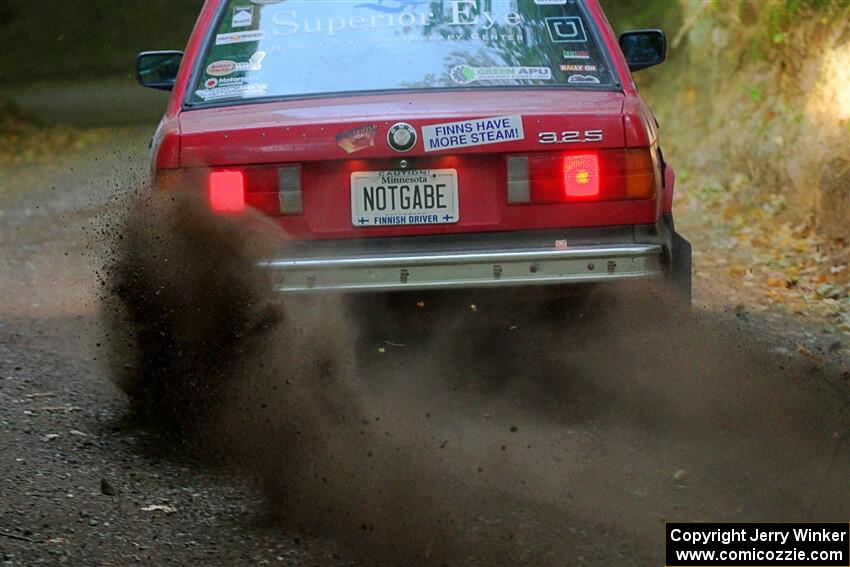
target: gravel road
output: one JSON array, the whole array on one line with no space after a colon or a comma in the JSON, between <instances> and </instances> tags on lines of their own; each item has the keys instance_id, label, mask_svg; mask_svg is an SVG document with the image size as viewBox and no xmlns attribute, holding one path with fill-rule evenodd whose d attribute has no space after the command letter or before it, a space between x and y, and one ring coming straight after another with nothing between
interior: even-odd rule
<instances>
[{"instance_id":1,"label":"gravel road","mask_svg":"<svg viewBox=\"0 0 850 567\"><path fill-rule=\"evenodd\" d=\"M664 521L846 521L850 514L850 375L841 350L828 340L800 354L790 337L798 322L786 320L787 334L738 309L705 309L697 291L695 315L670 321L650 310L634 308L626 296L602 295L604 307L558 311L462 297L428 297L424 308L412 302L396 306L402 315L388 320L382 306L356 305L345 324L368 331L341 334L352 350L350 385L370 426L405 458L382 460L370 470L387 485L427 506L438 500L451 510L436 543L427 526L410 522L405 541L451 551L439 559L453 565L662 565ZM9 168L0 173L2 192L2 277L0 329L0 556L6 565L246 564L343 565L380 563L382 558L346 534L293 527L294 505L270 488L263 470L227 459L233 449L213 427L177 436L140 419L111 381L99 310L97 273L116 230L114 226L144 168L148 127L117 130L105 144L86 153L61 156L52 164ZM352 487L331 480L323 497L331 501ZM406 483L406 465L429 471L425 481ZM261 434L257 418L244 426L245 446ZM380 520L407 527L405 513L385 512ZM282 412L268 397L256 409L257 416Z\"/></svg>"}]
</instances>

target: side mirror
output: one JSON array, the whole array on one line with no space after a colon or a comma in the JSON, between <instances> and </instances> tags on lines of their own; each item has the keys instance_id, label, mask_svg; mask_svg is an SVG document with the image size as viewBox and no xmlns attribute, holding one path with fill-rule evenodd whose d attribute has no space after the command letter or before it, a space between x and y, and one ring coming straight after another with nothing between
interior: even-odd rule
<instances>
[{"instance_id":1,"label":"side mirror","mask_svg":"<svg viewBox=\"0 0 850 567\"><path fill-rule=\"evenodd\" d=\"M631 71L635 71L663 63L666 57L666 38L664 32L658 29L651 30L638 30L625 32L619 36L619 44Z\"/></svg>"},{"instance_id":2,"label":"side mirror","mask_svg":"<svg viewBox=\"0 0 850 567\"><path fill-rule=\"evenodd\" d=\"M137 77L140 84L146 87L169 91L173 88L182 58L184 52L178 51L151 51L140 53L137 58Z\"/></svg>"}]
</instances>

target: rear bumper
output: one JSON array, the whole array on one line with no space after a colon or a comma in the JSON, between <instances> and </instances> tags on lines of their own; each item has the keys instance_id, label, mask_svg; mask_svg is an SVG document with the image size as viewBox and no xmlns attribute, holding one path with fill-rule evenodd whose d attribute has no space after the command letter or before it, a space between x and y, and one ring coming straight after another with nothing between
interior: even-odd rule
<instances>
[{"instance_id":1,"label":"rear bumper","mask_svg":"<svg viewBox=\"0 0 850 567\"><path fill-rule=\"evenodd\" d=\"M666 216L656 224L560 230L429 236L423 237L290 242L285 252L259 264L271 272L276 289L282 293L373 292L408 290L493 288L502 286L567 285L651 277L670 274L672 219Z\"/></svg>"},{"instance_id":2,"label":"rear bumper","mask_svg":"<svg viewBox=\"0 0 850 567\"><path fill-rule=\"evenodd\" d=\"M285 293L308 292L348 292L472 288L503 286L587 283L659 275L663 273L662 248L659 244L632 244L632 245L588 246L564 249L536 249L414 253L318 258L277 259L261 264L274 272L277 290Z\"/></svg>"}]
</instances>

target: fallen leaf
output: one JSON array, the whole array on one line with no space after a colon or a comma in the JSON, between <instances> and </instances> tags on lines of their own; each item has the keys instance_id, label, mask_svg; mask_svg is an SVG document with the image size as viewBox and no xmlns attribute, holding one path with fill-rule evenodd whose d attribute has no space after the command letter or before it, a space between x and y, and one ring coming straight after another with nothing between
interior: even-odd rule
<instances>
[{"instance_id":1,"label":"fallen leaf","mask_svg":"<svg viewBox=\"0 0 850 567\"><path fill-rule=\"evenodd\" d=\"M823 358L813 353L803 346L802 345L798 347L797 352L803 356L814 362L818 364L822 364L825 360Z\"/></svg>"},{"instance_id":2,"label":"fallen leaf","mask_svg":"<svg viewBox=\"0 0 850 567\"><path fill-rule=\"evenodd\" d=\"M171 514L177 512L177 508L173 506L164 504L153 504L141 508L142 511L151 512L159 511L167 514Z\"/></svg>"}]
</instances>

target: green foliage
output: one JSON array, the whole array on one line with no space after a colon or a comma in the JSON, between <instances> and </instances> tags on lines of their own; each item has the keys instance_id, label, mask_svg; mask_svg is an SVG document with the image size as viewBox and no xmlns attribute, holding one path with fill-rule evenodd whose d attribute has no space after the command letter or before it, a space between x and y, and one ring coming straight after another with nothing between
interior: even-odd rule
<instances>
[{"instance_id":1,"label":"green foliage","mask_svg":"<svg viewBox=\"0 0 850 567\"><path fill-rule=\"evenodd\" d=\"M617 34L631 29L656 28L664 29L668 34L674 34L681 23L681 13L677 0L601 0L602 7L612 26Z\"/></svg>"},{"instance_id":2,"label":"green foliage","mask_svg":"<svg viewBox=\"0 0 850 567\"><path fill-rule=\"evenodd\" d=\"M763 58L786 46L790 34L798 23L802 20L817 20L823 24L828 22L835 17L848 17L847 11L850 6L850 0L775 0L770 2L762 2L750 3L755 12L756 18L755 25L756 35L753 41L758 45L749 52Z\"/></svg>"}]
</instances>

